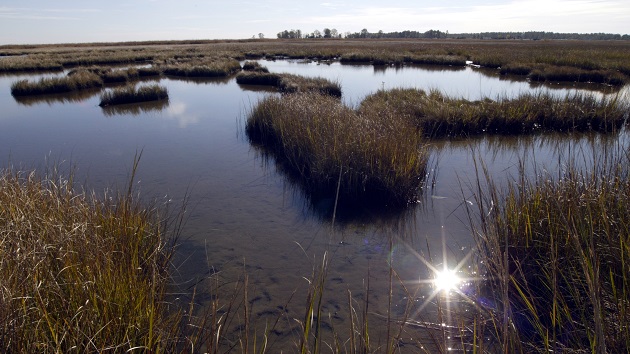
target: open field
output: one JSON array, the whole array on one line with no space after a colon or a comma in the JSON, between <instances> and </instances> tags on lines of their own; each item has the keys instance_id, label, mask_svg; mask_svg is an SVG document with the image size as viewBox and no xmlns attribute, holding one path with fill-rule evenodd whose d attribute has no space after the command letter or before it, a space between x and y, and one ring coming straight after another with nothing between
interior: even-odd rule
<instances>
[{"instance_id":1,"label":"open field","mask_svg":"<svg viewBox=\"0 0 630 354\"><path fill-rule=\"evenodd\" d=\"M423 40L330 39L326 40L260 40L238 41L192 41L170 42L69 44L37 46L0 46L0 54L16 56L0 60L0 72L43 70L56 70L78 66L141 63L151 63L158 64L168 62L180 63L221 59L272 58L277 57L319 60L339 60L347 62L364 62L376 65L434 64L439 65L464 65L467 60L483 67L503 69L503 73L525 76L533 80L564 81L591 81L615 85L623 84L630 79L630 41L591 41L459 40L455 39Z\"/></svg>"}]
</instances>

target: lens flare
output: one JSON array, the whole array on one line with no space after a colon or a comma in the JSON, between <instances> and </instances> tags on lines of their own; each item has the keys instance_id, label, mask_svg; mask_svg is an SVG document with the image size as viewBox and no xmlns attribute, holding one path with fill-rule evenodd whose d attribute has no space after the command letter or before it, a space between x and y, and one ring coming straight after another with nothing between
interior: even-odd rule
<instances>
[{"instance_id":1,"label":"lens flare","mask_svg":"<svg viewBox=\"0 0 630 354\"><path fill-rule=\"evenodd\" d=\"M448 292L457 288L461 281L461 280L455 271L446 269L443 271L437 272L434 281L435 288L439 291L443 291Z\"/></svg>"}]
</instances>

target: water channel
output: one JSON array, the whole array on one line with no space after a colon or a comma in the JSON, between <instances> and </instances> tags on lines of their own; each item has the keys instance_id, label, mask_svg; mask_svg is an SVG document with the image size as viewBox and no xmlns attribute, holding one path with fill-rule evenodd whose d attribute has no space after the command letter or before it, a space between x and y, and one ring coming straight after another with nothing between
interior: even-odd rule
<instances>
[{"instance_id":1,"label":"water channel","mask_svg":"<svg viewBox=\"0 0 630 354\"><path fill-rule=\"evenodd\" d=\"M50 95L16 99L10 95L10 86L15 80L59 74L0 75L0 167L9 166L27 170L56 165L67 171L74 169L80 187L97 190L124 188L128 180L134 155L143 151L135 186L144 199L171 203L175 209L187 195L187 218L175 260L174 279L183 299L192 286L198 285L200 290L197 299L202 306L209 297L204 279L220 279L219 284L234 284L247 273L254 319L262 329L292 298L287 317L302 318L308 279L321 263L324 252L329 261L324 308L331 323L340 326L347 322L348 289L357 300L363 299L369 278L371 312L386 315L389 263L407 285L430 276L419 255L441 268L444 261L453 264L466 257L473 244L465 208L474 204L469 186L476 180L475 161L484 161L493 177L505 182L517 172L521 162L540 171L558 169L558 163L573 151L590 151L591 147L618 141L628 146L628 134L624 132L613 136L550 134L522 137L483 137L467 140L435 141L429 180L436 182L426 188L419 204L402 215L382 213L343 218L334 227L322 211L331 204L313 205L275 164L250 145L243 131L246 114L259 99L275 91L260 87L239 86L233 78L205 80L160 79L160 84L169 88L169 103L150 104L106 110L99 107L99 91L67 95ZM342 85L344 103L355 107L367 95L377 90L404 87L439 90L451 95L475 100L483 97L512 96L525 92L547 90L562 95L585 87L533 85L526 81L500 77L493 71L444 67L378 67L278 60L260 62L272 71L324 77L338 82ZM290 338L296 324L279 325L276 336ZM396 286L392 303L394 308L405 303L406 295ZM418 290L418 299L431 292L430 286L422 285Z\"/></svg>"}]
</instances>

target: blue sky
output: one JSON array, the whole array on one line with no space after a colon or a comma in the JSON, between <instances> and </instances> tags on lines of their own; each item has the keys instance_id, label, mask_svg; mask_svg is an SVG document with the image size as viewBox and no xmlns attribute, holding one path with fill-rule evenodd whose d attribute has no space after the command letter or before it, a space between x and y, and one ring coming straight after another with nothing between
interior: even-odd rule
<instances>
[{"instance_id":1,"label":"blue sky","mask_svg":"<svg viewBox=\"0 0 630 354\"><path fill-rule=\"evenodd\" d=\"M542 31L587 33L598 32L630 34L630 1L564 0L501 1L495 0L468 2L458 0L449 2L429 1L375 1L371 0L319 1L280 0L264 1L231 0L138 0L128 1L110 0L106 1L82 0L0 0L0 44L16 44L187 39L242 39L263 33L266 38L275 38L277 33L286 29L299 29L306 33L335 27L339 33L357 32L364 28L372 32L414 30L423 32L432 28L452 32L519 31L538 30Z\"/></svg>"}]
</instances>

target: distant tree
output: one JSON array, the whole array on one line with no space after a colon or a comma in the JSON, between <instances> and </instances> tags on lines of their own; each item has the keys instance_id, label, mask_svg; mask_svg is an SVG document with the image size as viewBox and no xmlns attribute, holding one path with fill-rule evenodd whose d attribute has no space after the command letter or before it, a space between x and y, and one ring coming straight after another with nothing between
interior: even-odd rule
<instances>
[{"instance_id":1,"label":"distant tree","mask_svg":"<svg viewBox=\"0 0 630 354\"><path fill-rule=\"evenodd\" d=\"M328 28L324 28L323 33L323 37L326 38L331 38L331 30Z\"/></svg>"},{"instance_id":2,"label":"distant tree","mask_svg":"<svg viewBox=\"0 0 630 354\"><path fill-rule=\"evenodd\" d=\"M263 33L259 33L258 35L259 39L264 39L264 37L265 37Z\"/></svg>"},{"instance_id":3,"label":"distant tree","mask_svg":"<svg viewBox=\"0 0 630 354\"><path fill-rule=\"evenodd\" d=\"M321 38L322 36L322 35L320 31L316 29L317 30L314 30L312 34L312 38Z\"/></svg>"},{"instance_id":4,"label":"distant tree","mask_svg":"<svg viewBox=\"0 0 630 354\"><path fill-rule=\"evenodd\" d=\"M364 28L364 29L361 30L360 34L360 38L368 38L369 34L368 30Z\"/></svg>"},{"instance_id":5,"label":"distant tree","mask_svg":"<svg viewBox=\"0 0 630 354\"><path fill-rule=\"evenodd\" d=\"M337 30L337 29L334 28L330 30L331 37L334 38L338 38L340 36Z\"/></svg>"},{"instance_id":6,"label":"distant tree","mask_svg":"<svg viewBox=\"0 0 630 354\"><path fill-rule=\"evenodd\" d=\"M297 39L302 38L302 34L301 30L297 30L291 29L293 30L285 30L281 32L278 33L277 36L280 39Z\"/></svg>"}]
</instances>

